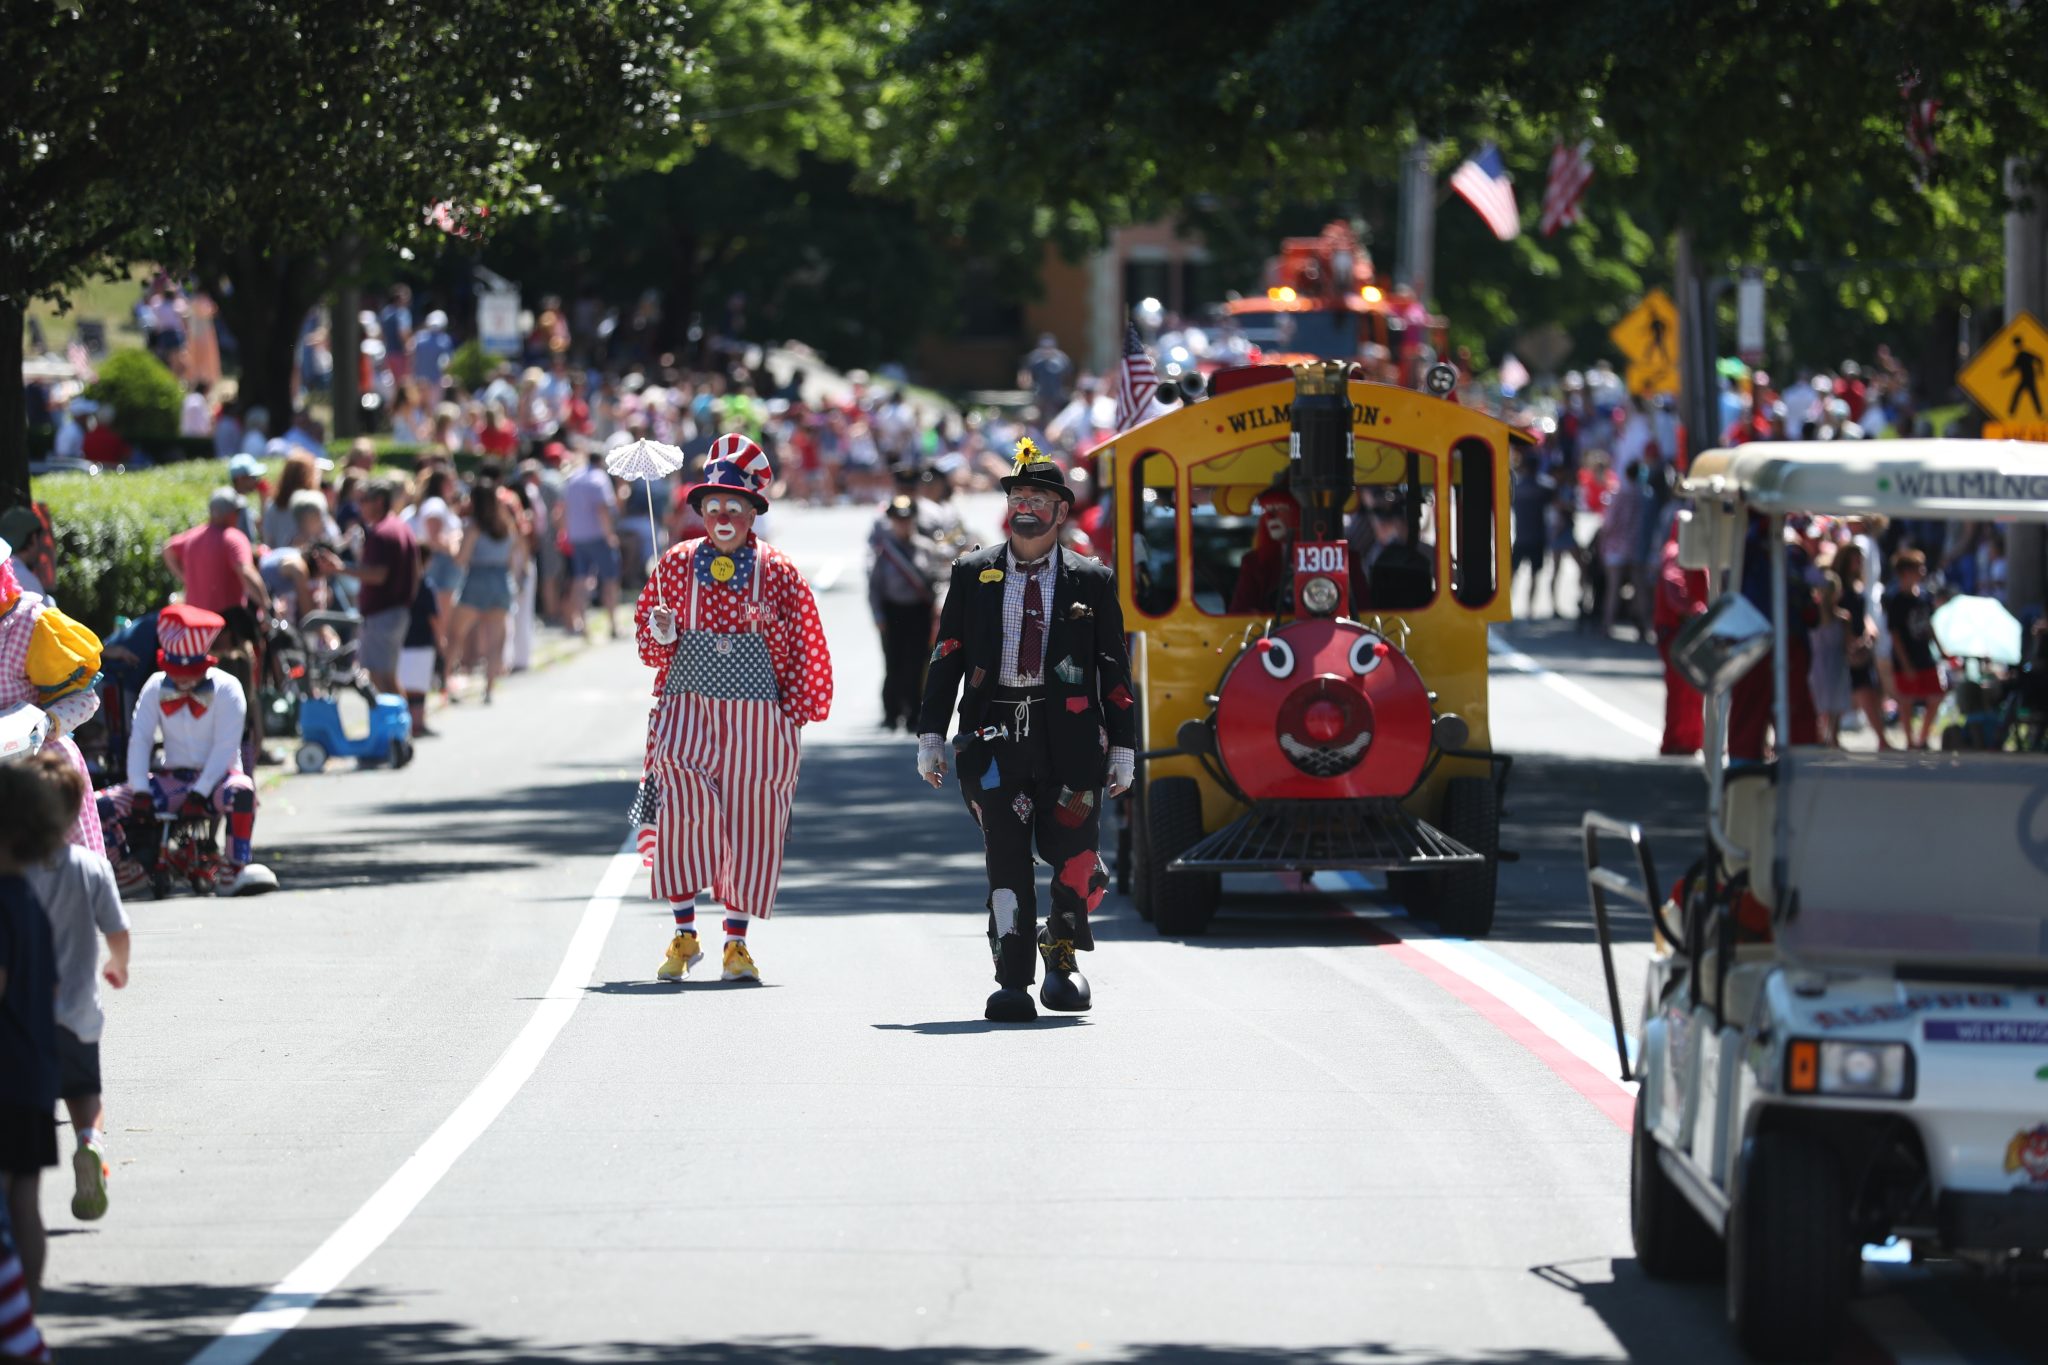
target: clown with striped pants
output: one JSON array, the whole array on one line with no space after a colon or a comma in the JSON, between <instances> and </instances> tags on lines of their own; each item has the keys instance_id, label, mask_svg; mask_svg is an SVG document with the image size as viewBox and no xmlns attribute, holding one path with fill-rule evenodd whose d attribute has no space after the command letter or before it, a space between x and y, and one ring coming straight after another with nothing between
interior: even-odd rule
<instances>
[{"instance_id":1,"label":"clown with striped pants","mask_svg":"<svg viewBox=\"0 0 2048 1365\"><path fill-rule=\"evenodd\" d=\"M771 917L798 772L800 727L827 718L833 691L829 652L811 589L791 562L752 533L755 518L768 509L769 462L758 444L730 433L714 442L701 480L685 496L705 522L706 535L674 546L659 561L636 605L636 637L641 660L657 670L644 784L634 812L642 849L651 855L653 897L670 903L675 929L657 978L681 981L703 957L696 928L697 900L708 892L725 906L723 980L760 981L746 938L749 920Z\"/></svg>"}]
</instances>

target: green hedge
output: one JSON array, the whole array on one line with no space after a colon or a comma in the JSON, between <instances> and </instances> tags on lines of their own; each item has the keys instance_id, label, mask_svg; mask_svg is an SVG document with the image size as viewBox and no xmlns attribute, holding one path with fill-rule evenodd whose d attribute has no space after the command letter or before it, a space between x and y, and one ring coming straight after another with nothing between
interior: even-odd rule
<instances>
[{"instance_id":1,"label":"green hedge","mask_svg":"<svg viewBox=\"0 0 2048 1365\"><path fill-rule=\"evenodd\" d=\"M412 443L399 442L388 437L372 437L377 464L411 472L416 470L421 457L429 452L430 447ZM472 474L483 462L483 455L463 450L452 457L457 471L466 476ZM339 468L345 461L354 442L346 439L328 441L328 453Z\"/></svg>"},{"instance_id":2,"label":"green hedge","mask_svg":"<svg viewBox=\"0 0 2048 1365\"><path fill-rule=\"evenodd\" d=\"M115 351L98 365L98 377L86 392L90 399L114 407L114 428L132 444L176 439L184 390L172 372L148 351L130 348Z\"/></svg>"},{"instance_id":3,"label":"green hedge","mask_svg":"<svg viewBox=\"0 0 2048 1365\"><path fill-rule=\"evenodd\" d=\"M34 496L48 506L57 543L55 595L66 612L103 635L111 630L116 615L135 617L163 605L177 585L160 556L167 538L204 520L209 493L224 482L224 468L216 461L195 461L134 472L45 475L34 480Z\"/></svg>"}]
</instances>

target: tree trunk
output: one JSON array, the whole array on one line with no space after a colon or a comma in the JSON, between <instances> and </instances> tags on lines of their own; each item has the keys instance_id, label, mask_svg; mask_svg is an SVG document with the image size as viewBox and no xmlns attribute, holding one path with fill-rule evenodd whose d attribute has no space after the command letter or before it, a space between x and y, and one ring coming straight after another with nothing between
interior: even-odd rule
<instances>
[{"instance_id":1,"label":"tree trunk","mask_svg":"<svg viewBox=\"0 0 2048 1365\"><path fill-rule=\"evenodd\" d=\"M329 436L336 439L352 438L362 431L361 356L362 333L359 319L360 293L353 280L349 278L335 290L330 311L329 344L333 360L333 374L331 386L332 420Z\"/></svg>"},{"instance_id":2,"label":"tree trunk","mask_svg":"<svg viewBox=\"0 0 2048 1365\"><path fill-rule=\"evenodd\" d=\"M244 248L209 260L202 255L202 274L209 279L225 277L232 287L219 301L221 314L235 334L240 348L239 400L243 407L262 406L269 414L269 435L278 436L289 426L293 410L295 357L303 318L324 287L326 271L324 259L314 255L265 253Z\"/></svg>"},{"instance_id":3,"label":"tree trunk","mask_svg":"<svg viewBox=\"0 0 2048 1365\"><path fill-rule=\"evenodd\" d=\"M701 280L701 235L690 226L679 226L674 235L669 284L662 302L662 319L654 337L647 340L658 343L658 348L681 352L690 345L688 337L692 315L698 309L698 296ZM681 357L687 365L701 362L700 355Z\"/></svg>"},{"instance_id":4,"label":"tree trunk","mask_svg":"<svg viewBox=\"0 0 2048 1365\"><path fill-rule=\"evenodd\" d=\"M21 379L23 356L24 307L16 302L0 301L0 512L30 502L25 396Z\"/></svg>"}]
</instances>

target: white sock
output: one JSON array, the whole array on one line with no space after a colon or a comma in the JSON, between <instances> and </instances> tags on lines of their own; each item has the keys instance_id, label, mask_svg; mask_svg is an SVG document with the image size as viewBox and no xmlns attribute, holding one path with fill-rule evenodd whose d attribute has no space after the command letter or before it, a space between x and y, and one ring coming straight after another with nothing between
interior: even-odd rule
<instances>
[{"instance_id":1,"label":"white sock","mask_svg":"<svg viewBox=\"0 0 2048 1365\"><path fill-rule=\"evenodd\" d=\"M99 1138L99 1130L91 1126L82 1126L76 1130L76 1135L80 1148L93 1143Z\"/></svg>"}]
</instances>

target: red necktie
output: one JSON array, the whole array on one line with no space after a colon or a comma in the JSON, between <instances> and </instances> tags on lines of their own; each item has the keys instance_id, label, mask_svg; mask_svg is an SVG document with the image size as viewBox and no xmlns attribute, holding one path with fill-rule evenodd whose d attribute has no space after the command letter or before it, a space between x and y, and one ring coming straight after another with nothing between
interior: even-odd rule
<instances>
[{"instance_id":1,"label":"red necktie","mask_svg":"<svg viewBox=\"0 0 2048 1365\"><path fill-rule=\"evenodd\" d=\"M176 695L161 701L161 709L165 715L174 714L189 706L194 718L203 718L208 708L199 702L195 697L187 695Z\"/></svg>"},{"instance_id":2,"label":"red necktie","mask_svg":"<svg viewBox=\"0 0 2048 1365\"><path fill-rule=\"evenodd\" d=\"M1046 561L1042 559L1033 564L1019 564L1018 569L1025 577L1022 630L1017 657L1018 674L1027 677L1042 674L1044 630L1044 612L1039 577Z\"/></svg>"}]
</instances>

